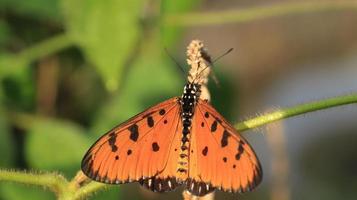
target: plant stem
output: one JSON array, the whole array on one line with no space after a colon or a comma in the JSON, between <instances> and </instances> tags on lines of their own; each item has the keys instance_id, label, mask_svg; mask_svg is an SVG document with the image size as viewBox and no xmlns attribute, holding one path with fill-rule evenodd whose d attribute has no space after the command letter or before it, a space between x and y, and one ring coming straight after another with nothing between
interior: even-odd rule
<instances>
[{"instance_id":1,"label":"plant stem","mask_svg":"<svg viewBox=\"0 0 357 200\"><path fill-rule=\"evenodd\" d=\"M243 131L254 128L279 120L298 115L303 114L310 112L324 109L339 106L348 104L357 103L357 94L348 95L336 97L309 103L299 105L288 108L282 109L271 113L265 114L261 116L241 122L235 125L235 128L239 131Z\"/></svg>"},{"instance_id":2,"label":"plant stem","mask_svg":"<svg viewBox=\"0 0 357 200\"><path fill-rule=\"evenodd\" d=\"M196 13L178 14L174 14L168 15L163 18L163 24L170 26L189 26L216 25L220 25L228 23L245 23L257 20L280 16L308 13L320 12L348 10L357 11L357 1L349 1L344 0L344 1L311 2L303 2L299 1L290 3L282 3L261 7L241 9L227 11L203 12Z\"/></svg>"},{"instance_id":3,"label":"plant stem","mask_svg":"<svg viewBox=\"0 0 357 200\"><path fill-rule=\"evenodd\" d=\"M30 184L34 185L43 186L48 188L55 192L57 194L61 193L61 192L66 190L67 180L61 175L54 173L43 173L25 172L21 172L12 170L8 170L0 169L0 181L9 181L26 184Z\"/></svg>"},{"instance_id":4,"label":"plant stem","mask_svg":"<svg viewBox=\"0 0 357 200\"><path fill-rule=\"evenodd\" d=\"M105 184L92 181L91 182L82 187L75 193L74 198L75 199L81 199L88 196L90 194L101 189L103 189L110 186Z\"/></svg>"},{"instance_id":5,"label":"plant stem","mask_svg":"<svg viewBox=\"0 0 357 200\"><path fill-rule=\"evenodd\" d=\"M25 49L16 55L17 60L18 59L23 60L27 63L33 62L34 61L38 59L57 52L70 46L74 44L68 35L63 33L53 37L45 40L31 47L29 47Z\"/></svg>"}]
</instances>

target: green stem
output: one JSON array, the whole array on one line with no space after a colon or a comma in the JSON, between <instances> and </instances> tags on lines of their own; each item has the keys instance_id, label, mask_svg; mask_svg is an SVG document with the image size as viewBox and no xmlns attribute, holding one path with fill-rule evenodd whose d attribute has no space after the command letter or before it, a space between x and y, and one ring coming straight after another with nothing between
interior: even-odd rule
<instances>
[{"instance_id":1,"label":"green stem","mask_svg":"<svg viewBox=\"0 0 357 200\"><path fill-rule=\"evenodd\" d=\"M62 34L58 35L40 42L33 46L25 49L16 55L16 58L20 60L24 60L25 62L29 63L38 59L55 53L72 45L73 45L73 43L69 36L66 34Z\"/></svg>"},{"instance_id":2,"label":"green stem","mask_svg":"<svg viewBox=\"0 0 357 200\"><path fill-rule=\"evenodd\" d=\"M61 175L54 173L42 173L24 172L9 170L0 169L0 181L9 181L26 184L30 184L49 188L57 194L59 194L66 190L67 180Z\"/></svg>"},{"instance_id":3,"label":"green stem","mask_svg":"<svg viewBox=\"0 0 357 200\"><path fill-rule=\"evenodd\" d=\"M75 199L81 199L88 196L90 194L101 189L108 187L108 185L92 181L91 182L82 187L75 193L74 198Z\"/></svg>"},{"instance_id":4,"label":"green stem","mask_svg":"<svg viewBox=\"0 0 357 200\"><path fill-rule=\"evenodd\" d=\"M235 127L238 131L243 131L254 128L279 120L298 115L303 114L310 112L324 109L339 106L348 104L357 103L357 94L350 94L352 95L338 96L340 97L331 98L314 102L304 104L295 106L288 108L283 109L270 113L236 124Z\"/></svg>"},{"instance_id":5,"label":"green stem","mask_svg":"<svg viewBox=\"0 0 357 200\"><path fill-rule=\"evenodd\" d=\"M282 3L261 7L242 9L227 11L206 12L206 13L198 12L200 13L174 14L168 15L163 19L163 23L168 26L188 26L211 25L219 25L229 23L245 23L253 21L267 18L272 17L289 15L298 14L319 12L334 11L350 10L357 11L357 1L348 1L344 1L310 2L302 2Z\"/></svg>"}]
</instances>

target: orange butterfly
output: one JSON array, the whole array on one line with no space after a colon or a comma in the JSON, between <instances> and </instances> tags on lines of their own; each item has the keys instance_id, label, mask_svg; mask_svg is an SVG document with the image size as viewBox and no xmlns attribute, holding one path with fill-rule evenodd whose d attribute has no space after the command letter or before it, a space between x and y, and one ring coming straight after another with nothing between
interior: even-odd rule
<instances>
[{"instance_id":1,"label":"orange butterfly","mask_svg":"<svg viewBox=\"0 0 357 200\"><path fill-rule=\"evenodd\" d=\"M203 196L217 188L224 191L237 192L250 191L260 183L262 178L262 172L260 164L254 151L245 139L208 103L209 95L206 85L210 71L211 60L200 41L194 39L188 47L188 62L191 66L189 73L188 80L181 97L174 97L148 109L114 128L99 139L88 151L82 160L82 171L90 178L96 181L111 184L118 184L132 182L138 182L143 186L155 192L163 192L170 191L181 185L192 194L198 196Z\"/></svg>"}]
</instances>

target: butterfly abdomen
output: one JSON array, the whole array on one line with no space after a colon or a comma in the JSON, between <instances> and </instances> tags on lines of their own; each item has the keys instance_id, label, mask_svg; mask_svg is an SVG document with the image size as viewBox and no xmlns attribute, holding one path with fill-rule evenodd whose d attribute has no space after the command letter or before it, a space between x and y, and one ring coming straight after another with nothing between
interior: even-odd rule
<instances>
[{"instance_id":1,"label":"butterfly abdomen","mask_svg":"<svg viewBox=\"0 0 357 200\"><path fill-rule=\"evenodd\" d=\"M189 83L185 85L183 94L180 99L181 107L181 111L180 113L183 126L182 129L182 133L179 158L177 170L178 176L177 176L180 181L186 180L188 176L189 157L189 153L191 125L192 118L194 114L195 106L199 97L200 89L200 85L194 84Z\"/></svg>"}]
</instances>

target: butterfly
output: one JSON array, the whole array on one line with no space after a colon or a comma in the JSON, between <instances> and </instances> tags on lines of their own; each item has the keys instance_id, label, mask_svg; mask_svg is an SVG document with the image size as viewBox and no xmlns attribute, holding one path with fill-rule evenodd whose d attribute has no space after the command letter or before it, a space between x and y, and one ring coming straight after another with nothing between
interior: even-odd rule
<instances>
[{"instance_id":1,"label":"butterfly","mask_svg":"<svg viewBox=\"0 0 357 200\"><path fill-rule=\"evenodd\" d=\"M201 41L193 40L187 48L188 62L191 66L186 84L181 97L174 97L147 109L114 128L98 139L85 155L83 159L81 168L85 175L96 181L111 184L119 184L131 182L138 182L146 188L155 192L170 192L179 186L183 185L187 191L196 196L203 196L217 189L230 192L244 192L252 190L262 181L262 171L260 163L254 151L247 141L224 119L209 102L209 93L206 86L212 62Z\"/></svg>"}]
</instances>

